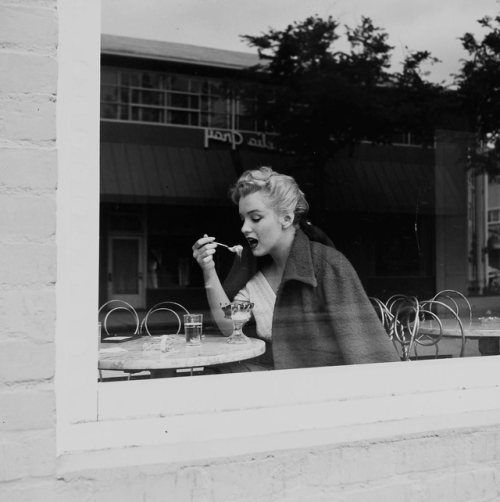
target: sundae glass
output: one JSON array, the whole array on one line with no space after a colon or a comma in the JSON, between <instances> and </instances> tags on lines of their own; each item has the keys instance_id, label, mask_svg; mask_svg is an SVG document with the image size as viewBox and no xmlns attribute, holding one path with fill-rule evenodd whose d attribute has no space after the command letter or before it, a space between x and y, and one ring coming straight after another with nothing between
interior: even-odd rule
<instances>
[{"instance_id":1,"label":"sundae glass","mask_svg":"<svg viewBox=\"0 0 500 502\"><path fill-rule=\"evenodd\" d=\"M247 301L234 301L225 305L221 304L221 307L224 313L226 319L231 319L233 322L233 333L228 338L226 342L233 344L243 344L248 343L248 338L243 334L242 329L243 325L250 319L251 314L254 304Z\"/></svg>"}]
</instances>

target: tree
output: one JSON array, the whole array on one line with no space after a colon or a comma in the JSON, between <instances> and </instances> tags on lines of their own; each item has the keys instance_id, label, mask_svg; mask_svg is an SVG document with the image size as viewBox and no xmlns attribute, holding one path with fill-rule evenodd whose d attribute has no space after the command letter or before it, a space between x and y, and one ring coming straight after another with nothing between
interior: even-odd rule
<instances>
[{"instance_id":1,"label":"tree","mask_svg":"<svg viewBox=\"0 0 500 502\"><path fill-rule=\"evenodd\" d=\"M485 171L494 176L500 174L500 16L495 18L485 17L478 21L482 27L489 30L481 41L472 34L467 32L461 39L462 45L469 55L469 59L463 61L460 71L455 77L455 81L462 108L468 119L471 131L475 134L475 144L471 150L471 165L479 172Z\"/></svg>"},{"instance_id":2,"label":"tree","mask_svg":"<svg viewBox=\"0 0 500 502\"><path fill-rule=\"evenodd\" d=\"M388 43L388 36L382 29L375 26L369 18L363 17L360 24L353 29L344 27L349 51L335 50L339 43L339 23L331 17L324 19L314 16L302 22L296 22L281 31L272 29L259 36L246 35L242 37L252 47L256 48L262 63L252 69L253 78L259 78L275 90L272 102L262 95L256 113L273 124L279 136L277 143L283 151L293 153L301 169L314 173L315 186L322 187L326 183L326 164L342 149L351 149L362 140L376 143L390 143L395 132L410 132L419 136L425 145L433 141L434 125L446 92L442 86L427 82L421 67L425 63L438 61L427 52L409 52L400 73L390 73L392 47ZM319 208L323 207L322 198L324 190L316 190Z\"/></svg>"}]
</instances>

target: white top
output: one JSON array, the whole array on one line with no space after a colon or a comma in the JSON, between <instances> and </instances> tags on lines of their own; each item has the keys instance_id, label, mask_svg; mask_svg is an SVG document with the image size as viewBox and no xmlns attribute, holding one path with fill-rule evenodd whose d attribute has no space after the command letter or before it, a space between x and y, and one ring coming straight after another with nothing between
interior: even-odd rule
<instances>
[{"instance_id":1,"label":"white top","mask_svg":"<svg viewBox=\"0 0 500 502\"><path fill-rule=\"evenodd\" d=\"M276 300L276 295L264 275L259 271L247 282L246 286L237 293L234 300L247 301L254 303L254 307L252 312L256 321L256 327L257 335L263 339L270 341L272 338L272 327L273 313Z\"/></svg>"}]
</instances>

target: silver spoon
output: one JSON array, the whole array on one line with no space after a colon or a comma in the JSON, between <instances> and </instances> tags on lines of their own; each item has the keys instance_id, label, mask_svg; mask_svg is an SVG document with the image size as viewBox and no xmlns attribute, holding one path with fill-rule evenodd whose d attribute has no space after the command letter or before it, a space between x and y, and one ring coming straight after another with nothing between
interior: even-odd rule
<instances>
[{"instance_id":1,"label":"silver spoon","mask_svg":"<svg viewBox=\"0 0 500 502\"><path fill-rule=\"evenodd\" d=\"M230 251L235 253L240 257L241 257L243 249L243 246L239 245L236 245L231 247L224 244L220 243L214 241L213 244L216 244L225 247Z\"/></svg>"}]
</instances>

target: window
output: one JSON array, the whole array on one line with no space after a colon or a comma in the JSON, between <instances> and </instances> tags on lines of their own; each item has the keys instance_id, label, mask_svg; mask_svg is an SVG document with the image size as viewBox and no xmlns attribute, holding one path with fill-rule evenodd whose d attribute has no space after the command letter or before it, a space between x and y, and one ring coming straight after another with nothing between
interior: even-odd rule
<instances>
[{"instance_id":1,"label":"window","mask_svg":"<svg viewBox=\"0 0 500 502\"><path fill-rule=\"evenodd\" d=\"M232 101L226 96L221 81L171 74L134 70L119 69L104 67L102 71L101 86L101 118L105 119L129 121L227 129L231 128Z\"/></svg>"},{"instance_id":2,"label":"window","mask_svg":"<svg viewBox=\"0 0 500 502\"><path fill-rule=\"evenodd\" d=\"M477 295L490 296L500 295L500 187L497 176L491 178L486 174L480 174L474 175L469 172L468 179L469 232L470 266L469 274L470 280L470 292Z\"/></svg>"},{"instance_id":3,"label":"window","mask_svg":"<svg viewBox=\"0 0 500 502\"><path fill-rule=\"evenodd\" d=\"M489 209L488 212L488 222L491 223L500 223L500 209L496 208L494 209Z\"/></svg>"},{"instance_id":4,"label":"window","mask_svg":"<svg viewBox=\"0 0 500 502\"><path fill-rule=\"evenodd\" d=\"M254 115L256 109L259 105L255 94L247 89L240 98L231 98L224 84L220 81L180 75L103 67L101 79L101 119L167 124L222 129L233 129L252 132L274 132L268 121L257 120ZM272 103L274 98L273 92L265 94L266 103ZM232 123L233 111L235 116L235 124Z\"/></svg>"},{"instance_id":5,"label":"window","mask_svg":"<svg viewBox=\"0 0 500 502\"><path fill-rule=\"evenodd\" d=\"M274 133L275 129L272 123L272 119L274 115L272 108L276 103L275 90L276 89L253 85L241 85L235 107L235 128L242 131ZM256 112L270 110L269 114L262 114L257 118ZM268 115L267 119L262 117Z\"/></svg>"},{"instance_id":6,"label":"window","mask_svg":"<svg viewBox=\"0 0 500 502\"><path fill-rule=\"evenodd\" d=\"M498 357L462 360L432 361L274 372L270 374L221 376L215 393L211 377L145 382L121 382L105 386L97 384L96 371L97 352L96 327L98 259L99 71L99 2L77 1L59 3L59 31L58 142L59 168L57 244L58 254L56 353L57 445L59 455L75 451L58 462L58 471L117 466L123 462L131 466L143 462L177 462L291 448L301 448L459 427L493 425L497 417ZM88 107L75 107L73 102L84 99ZM92 456L93 450L105 450L107 455Z\"/></svg>"}]
</instances>

